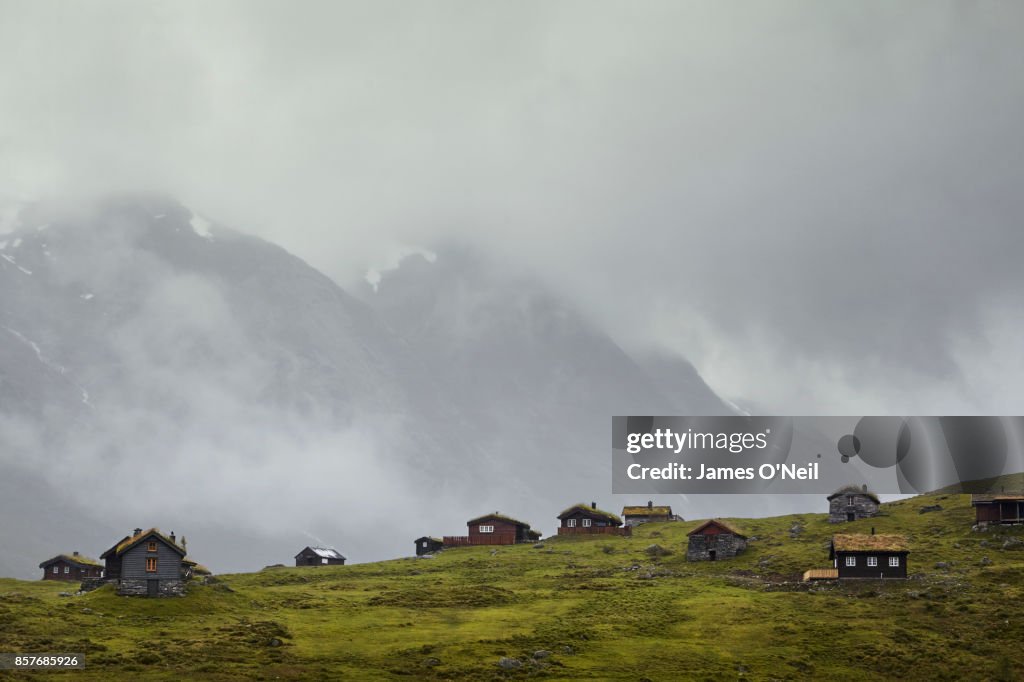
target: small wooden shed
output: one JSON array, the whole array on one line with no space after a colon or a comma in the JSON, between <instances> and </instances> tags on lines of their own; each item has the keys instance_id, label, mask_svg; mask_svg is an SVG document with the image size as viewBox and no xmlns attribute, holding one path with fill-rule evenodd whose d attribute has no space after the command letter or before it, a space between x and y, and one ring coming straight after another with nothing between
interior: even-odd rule
<instances>
[{"instance_id":1,"label":"small wooden shed","mask_svg":"<svg viewBox=\"0 0 1024 682\"><path fill-rule=\"evenodd\" d=\"M1018 493L1013 494L1002 493L998 494L980 494L972 495L971 503L975 510L977 523L981 525L1000 525L1024 523L1024 494Z\"/></svg>"},{"instance_id":2,"label":"small wooden shed","mask_svg":"<svg viewBox=\"0 0 1024 682\"><path fill-rule=\"evenodd\" d=\"M342 555L335 549L326 547L314 546L307 546L295 556L296 567L309 566L340 565L345 565L346 557Z\"/></svg>"},{"instance_id":3,"label":"small wooden shed","mask_svg":"<svg viewBox=\"0 0 1024 682\"><path fill-rule=\"evenodd\" d=\"M415 542L416 548L416 555L421 556L434 553L444 548L443 540L441 538L426 536L418 538Z\"/></svg>"}]
</instances>

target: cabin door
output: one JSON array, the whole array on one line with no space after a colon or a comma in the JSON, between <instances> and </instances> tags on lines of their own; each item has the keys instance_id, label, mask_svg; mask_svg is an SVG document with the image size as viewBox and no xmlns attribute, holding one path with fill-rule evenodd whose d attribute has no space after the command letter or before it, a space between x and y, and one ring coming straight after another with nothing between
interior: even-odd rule
<instances>
[{"instance_id":1,"label":"cabin door","mask_svg":"<svg viewBox=\"0 0 1024 682\"><path fill-rule=\"evenodd\" d=\"M709 553L709 557L710 561L716 561L716 557L717 555L716 550L710 550Z\"/></svg>"},{"instance_id":2,"label":"cabin door","mask_svg":"<svg viewBox=\"0 0 1024 682\"><path fill-rule=\"evenodd\" d=\"M151 579L147 581L147 596L151 597L155 597L159 596L159 580Z\"/></svg>"},{"instance_id":3,"label":"cabin door","mask_svg":"<svg viewBox=\"0 0 1024 682\"><path fill-rule=\"evenodd\" d=\"M855 512L847 512L847 519L846 519L848 522L852 522L856 520L855 516Z\"/></svg>"}]
</instances>

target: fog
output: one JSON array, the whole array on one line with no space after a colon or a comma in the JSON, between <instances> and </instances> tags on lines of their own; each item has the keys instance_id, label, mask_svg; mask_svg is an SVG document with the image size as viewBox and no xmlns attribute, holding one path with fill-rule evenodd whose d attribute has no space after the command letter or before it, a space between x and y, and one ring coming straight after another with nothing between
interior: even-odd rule
<instances>
[{"instance_id":1,"label":"fog","mask_svg":"<svg viewBox=\"0 0 1024 682\"><path fill-rule=\"evenodd\" d=\"M367 271L393 268L397 254L463 242L542 284L629 351L668 350L689 359L715 392L749 410L770 414L1019 414L1024 408L1024 361L1020 359L1024 182L1023 6L1009 2L717 3L477 2L0 2L0 198L5 206L40 199L75 199L136 190L164 192L221 223L281 245L349 290L358 289ZM120 372L117 421L85 438L54 479L77 487L128 485L131 472L96 470L109 445L159 441L148 456L181 458L166 480L203 513L285 533L295 524L272 505L239 512L243 500L337 493L340 497L391 487L388 465L369 466L365 486L348 477L352 462L326 453L393 449L379 440L391 430L364 419L316 432L305 455L282 463L272 453L297 447L279 412L243 398L263 390L269 355L252 352L251 328L239 332L232 303L204 277L170 271L154 278L134 317L115 327L110 341ZM55 270L66 284L113 272L138 251L93 253L89 275L74 271L74 257ZM34 428L2 414L5 438L26 453L18 466L32 471ZM184 349L208 341L213 353L196 366ZM406 499L403 477L386 499ZM161 437L161 422L190 427ZM233 487L242 468L250 482Z\"/></svg>"}]
</instances>

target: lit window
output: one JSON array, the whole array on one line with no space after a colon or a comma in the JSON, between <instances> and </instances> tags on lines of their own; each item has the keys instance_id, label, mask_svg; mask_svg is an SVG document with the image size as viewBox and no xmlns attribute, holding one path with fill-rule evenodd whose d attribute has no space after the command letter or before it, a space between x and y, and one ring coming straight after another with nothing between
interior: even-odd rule
<instances>
[{"instance_id":1,"label":"lit window","mask_svg":"<svg viewBox=\"0 0 1024 682\"><path fill-rule=\"evenodd\" d=\"M582 520L582 523L583 527L590 527L591 525L591 519L587 518L586 518Z\"/></svg>"},{"instance_id":2,"label":"lit window","mask_svg":"<svg viewBox=\"0 0 1024 682\"><path fill-rule=\"evenodd\" d=\"M154 541L149 541L147 550L150 552L156 552L157 550L157 543Z\"/></svg>"},{"instance_id":3,"label":"lit window","mask_svg":"<svg viewBox=\"0 0 1024 682\"><path fill-rule=\"evenodd\" d=\"M856 557L854 556L847 556L845 562L847 567L852 567L856 566Z\"/></svg>"},{"instance_id":4,"label":"lit window","mask_svg":"<svg viewBox=\"0 0 1024 682\"><path fill-rule=\"evenodd\" d=\"M494 525L482 525L477 529L481 533L494 533Z\"/></svg>"},{"instance_id":5,"label":"lit window","mask_svg":"<svg viewBox=\"0 0 1024 682\"><path fill-rule=\"evenodd\" d=\"M567 526L570 527L575 527L576 525L576 519L568 519L567 522Z\"/></svg>"},{"instance_id":6,"label":"lit window","mask_svg":"<svg viewBox=\"0 0 1024 682\"><path fill-rule=\"evenodd\" d=\"M877 557L872 556L868 556L870 557L867 557L867 565L870 567L876 567L878 564Z\"/></svg>"},{"instance_id":7,"label":"lit window","mask_svg":"<svg viewBox=\"0 0 1024 682\"><path fill-rule=\"evenodd\" d=\"M889 559L889 567L900 567L900 558L897 556L890 556Z\"/></svg>"},{"instance_id":8,"label":"lit window","mask_svg":"<svg viewBox=\"0 0 1024 682\"><path fill-rule=\"evenodd\" d=\"M157 572L157 559L152 557L146 559L145 567L146 572Z\"/></svg>"}]
</instances>

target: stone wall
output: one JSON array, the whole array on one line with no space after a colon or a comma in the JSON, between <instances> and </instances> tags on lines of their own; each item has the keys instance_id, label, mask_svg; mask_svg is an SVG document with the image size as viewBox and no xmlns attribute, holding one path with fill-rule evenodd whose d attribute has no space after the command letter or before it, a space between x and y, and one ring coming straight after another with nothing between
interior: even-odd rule
<instances>
[{"instance_id":1,"label":"stone wall","mask_svg":"<svg viewBox=\"0 0 1024 682\"><path fill-rule=\"evenodd\" d=\"M701 534L690 536L687 549L687 561L712 561L712 551L714 551L714 560L730 559L746 549L747 543L745 538L729 533L723 533L714 535L705 535Z\"/></svg>"},{"instance_id":2,"label":"stone wall","mask_svg":"<svg viewBox=\"0 0 1024 682\"><path fill-rule=\"evenodd\" d=\"M140 596L144 597L148 596L148 580L144 579L121 579L117 585L117 594L121 596ZM176 597L185 595L185 584L183 580L161 579L159 582L159 597Z\"/></svg>"},{"instance_id":3,"label":"stone wall","mask_svg":"<svg viewBox=\"0 0 1024 682\"><path fill-rule=\"evenodd\" d=\"M80 587L80 591L87 592L97 589L110 581L105 578L86 578L82 580Z\"/></svg>"},{"instance_id":4,"label":"stone wall","mask_svg":"<svg viewBox=\"0 0 1024 682\"><path fill-rule=\"evenodd\" d=\"M830 500L829 523L840 523L848 521L848 513L852 512L855 520L872 517L878 514L879 506L877 502L868 495L854 493L850 494L841 494L834 497Z\"/></svg>"}]
</instances>

